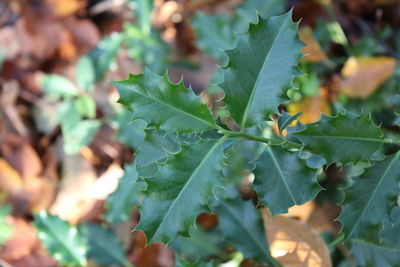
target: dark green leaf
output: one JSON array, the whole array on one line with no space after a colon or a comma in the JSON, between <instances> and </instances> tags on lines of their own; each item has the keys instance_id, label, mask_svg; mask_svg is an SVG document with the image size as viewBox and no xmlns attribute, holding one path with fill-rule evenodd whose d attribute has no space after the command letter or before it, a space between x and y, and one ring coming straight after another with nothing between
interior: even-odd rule
<instances>
[{"instance_id":1,"label":"dark green leaf","mask_svg":"<svg viewBox=\"0 0 400 267\"><path fill-rule=\"evenodd\" d=\"M358 178L354 178L354 182L350 188L345 191L346 195L344 201L341 205L342 209L342 213L339 218L343 226L343 230L347 239L356 238L360 238L369 240L376 239L373 233L377 233L385 221L390 221L390 215L392 210L396 205L397 197L400 192L399 186L400 176L400 162L399 160L400 152L395 155L390 157L381 162L378 162L368 169Z\"/></svg>"},{"instance_id":2,"label":"dark green leaf","mask_svg":"<svg viewBox=\"0 0 400 267\"><path fill-rule=\"evenodd\" d=\"M392 210L391 214L391 218L390 222L385 222L382 230L380 233L380 237L383 241L386 244L392 247L396 247L400 250L400 241L399 243L400 237L400 207L397 206L397 207Z\"/></svg>"},{"instance_id":3,"label":"dark green leaf","mask_svg":"<svg viewBox=\"0 0 400 267\"><path fill-rule=\"evenodd\" d=\"M371 118L363 114L357 115L350 113L344 114L340 113L335 117L331 117L323 115L318 122L306 125L305 129L290 134L299 139L307 150L314 154L320 155L326 159L328 165L335 162L339 162L343 164L351 162L357 162L364 159L367 160L379 149L383 142L381 129L375 125Z\"/></svg>"},{"instance_id":4,"label":"dark green leaf","mask_svg":"<svg viewBox=\"0 0 400 267\"><path fill-rule=\"evenodd\" d=\"M140 119L144 120L149 124L158 126L162 130L169 131L199 133L214 128L215 124L213 117L206 105L202 104L199 97L194 94L190 89L185 88L182 82L177 84L171 83L166 74L162 77L147 70L143 74L137 75L130 75L129 79L114 83L118 90L121 98L119 102L125 105L129 110L133 111L134 119Z\"/></svg>"},{"instance_id":5,"label":"dark green leaf","mask_svg":"<svg viewBox=\"0 0 400 267\"><path fill-rule=\"evenodd\" d=\"M266 19L258 18L258 24L251 24L248 33L237 35L238 41L236 47L232 50L225 51L229 57L229 64L223 68L225 79L221 86L225 93L224 101L233 118L242 127L249 127L258 124L267 118L269 114L276 113L278 105L285 101L283 94L291 85L291 81L298 73L296 67L301 56L300 50L302 45L298 38L297 34L298 24L292 21L292 13L291 11L284 15Z\"/></svg>"},{"instance_id":6,"label":"dark green leaf","mask_svg":"<svg viewBox=\"0 0 400 267\"><path fill-rule=\"evenodd\" d=\"M106 266L110 266L115 264L123 266L131 266L127 260L121 242L112 231L104 228L96 224L87 223L79 227L81 231L80 231L87 240L88 248L88 257L93 260L97 264Z\"/></svg>"},{"instance_id":7,"label":"dark green leaf","mask_svg":"<svg viewBox=\"0 0 400 267\"><path fill-rule=\"evenodd\" d=\"M225 197L225 192L220 194L218 199L214 198L211 201L212 210L218 215L220 227L227 239L236 244L239 251L243 253L244 257L253 259L262 264L270 264L273 266L278 266L275 260L270 255L262 218L260 211L253 205L252 201L243 201L237 194L230 192L228 197Z\"/></svg>"},{"instance_id":8,"label":"dark green leaf","mask_svg":"<svg viewBox=\"0 0 400 267\"><path fill-rule=\"evenodd\" d=\"M260 204L267 206L273 215L279 214L287 212L289 208L295 205L300 205L315 198L315 197L321 189L317 182L317 169L313 169L307 166L305 161L300 159L297 152L289 152L285 149L279 146L270 146L265 148L264 152L256 162L256 169L254 170L255 178L253 187L258 192Z\"/></svg>"},{"instance_id":9,"label":"dark green leaf","mask_svg":"<svg viewBox=\"0 0 400 267\"><path fill-rule=\"evenodd\" d=\"M283 112L278 114L278 125L279 131L282 135L282 131L285 129L301 115L303 113L298 113L294 115L290 115L290 114L286 112Z\"/></svg>"},{"instance_id":10,"label":"dark green leaf","mask_svg":"<svg viewBox=\"0 0 400 267\"><path fill-rule=\"evenodd\" d=\"M82 266L86 265L86 258L87 248L84 241L75 227L60 219L59 217L51 215L46 212L41 212L41 213L34 215L34 224L37 230L38 237L49 253L62 264L76 266L74 265Z\"/></svg>"},{"instance_id":11,"label":"dark green leaf","mask_svg":"<svg viewBox=\"0 0 400 267\"><path fill-rule=\"evenodd\" d=\"M397 266L400 261L400 249L393 249L393 248L381 245L378 245L361 240L357 240L352 242L351 250L357 263L357 266L362 267L393 267Z\"/></svg>"},{"instance_id":12,"label":"dark green leaf","mask_svg":"<svg viewBox=\"0 0 400 267\"><path fill-rule=\"evenodd\" d=\"M224 247L226 247L227 243L220 229L218 228L206 232L200 227L191 227L189 230L189 237L185 237L181 236L171 241L171 246L178 254L182 258L190 262L196 262L200 261L205 262L209 261L212 257L221 256L226 254L223 250Z\"/></svg>"},{"instance_id":13,"label":"dark green leaf","mask_svg":"<svg viewBox=\"0 0 400 267\"><path fill-rule=\"evenodd\" d=\"M166 244L177 236L179 232L187 232L189 227L193 225L196 217L199 213L207 211L206 203L212 192L212 188L218 184L221 168L221 162L223 155L223 145L224 139L204 141L190 146L184 147L181 152L159 168L158 173L152 178L146 179L148 186L143 203L140 210L141 216L137 230L143 230L146 234L149 243L161 241Z\"/></svg>"}]
</instances>

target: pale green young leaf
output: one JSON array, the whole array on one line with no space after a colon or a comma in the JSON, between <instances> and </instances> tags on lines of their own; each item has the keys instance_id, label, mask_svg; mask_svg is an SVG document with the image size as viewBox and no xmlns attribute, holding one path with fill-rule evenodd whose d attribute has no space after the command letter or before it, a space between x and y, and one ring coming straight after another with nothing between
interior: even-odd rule
<instances>
[{"instance_id":1,"label":"pale green young leaf","mask_svg":"<svg viewBox=\"0 0 400 267\"><path fill-rule=\"evenodd\" d=\"M335 117L331 117L322 115L320 121L311 124L307 124L304 129L291 133L289 136L298 138L304 146L304 149L314 154L320 155L326 159L328 165L337 162L344 164L351 162L357 162L361 160L369 160L374 153L380 148L383 143L382 131L379 127L375 125L371 118L364 114L356 115L350 113L344 114L340 113Z\"/></svg>"},{"instance_id":2,"label":"pale green young leaf","mask_svg":"<svg viewBox=\"0 0 400 267\"><path fill-rule=\"evenodd\" d=\"M79 90L71 81L64 77L60 75L54 74L50 74L52 75L45 75L41 80L41 85L44 91L49 94L57 98L68 97L77 96L79 92Z\"/></svg>"},{"instance_id":3,"label":"pale green young leaf","mask_svg":"<svg viewBox=\"0 0 400 267\"><path fill-rule=\"evenodd\" d=\"M343 226L342 230L348 240L355 238L371 240L377 238L372 234L378 232L382 227L385 221L389 222L392 209L396 206L396 201L400 191L399 187L400 177L400 152L395 155L388 157L382 162L377 162L369 168L358 178L354 178L354 182L349 189L345 190L345 199L341 205L342 212L339 218Z\"/></svg>"},{"instance_id":4,"label":"pale green young leaf","mask_svg":"<svg viewBox=\"0 0 400 267\"><path fill-rule=\"evenodd\" d=\"M40 240L48 252L57 260L62 264L74 266L85 266L86 264L87 247L82 236L80 236L76 228L65 221L56 216L51 215L46 212L41 212L41 213L34 215L34 225L37 230L37 234Z\"/></svg>"},{"instance_id":5,"label":"pale green young leaf","mask_svg":"<svg viewBox=\"0 0 400 267\"><path fill-rule=\"evenodd\" d=\"M268 207L273 215L279 214L287 212L289 208L295 205L300 205L315 198L315 197L321 189L317 181L317 169L313 169L307 166L306 161L300 159L297 152L290 152L279 146L266 147L264 151L256 162L256 167L254 171L255 177L253 188L257 191L259 198L259 203Z\"/></svg>"},{"instance_id":6,"label":"pale green young leaf","mask_svg":"<svg viewBox=\"0 0 400 267\"><path fill-rule=\"evenodd\" d=\"M283 15L264 19L259 16L257 24L251 24L247 33L237 35L237 43L234 49L226 51L229 58L229 63L223 68L225 79L221 86L225 93L224 101L233 118L243 128L257 125L267 118L271 114L277 112L277 107L286 100L283 96L285 90L291 87L291 81L298 73L296 67L301 56L300 50L302 46L297 34L298 24L292 21L292 13L291 11Z\"/></svg>"},{"instance_id":7,"label":"pale green young leaf","mask_svg":"<svg viewBox=\"0 0 400 267\"><path fill-rule=\"evenodd\" d=\"M144 193L145 195L143 203L140 210L141 214L140 220L137 230L143 230L147 237L148 242L162 242L167 244L181 232L188 232L190 226L194 226L195 218L199 213L207 211L207 200L211 196L213 187L218 184L221 168L221 163L223 155L223 146L224 138L217 140L212 140L204 141L188 146L183 147L182 151L171 159L165 164L160 166L157 174L153 177L146 180L148 187Z\"/></svg>"},{"instance_id":8,"label":"pale green young leaf","mask_svg":"<svg viewBox=\"0 0 400 267\"><path fill-rule=\"evenodd\" d=\"M7 205L2 205L4 206L0 206L0 246L6 242L12 235L13 229L12 225L6 222L6 218L9 214L10 215L11 210L11 206Z\"/></svg>"},{"instance_id":9,"label":"pale green young leaf","mask_svg":"<svg viewBox=\"0 0 400 267\"><path fill-rule=\"evenodd\" d=\"M80 58L77 63L75 77L77 85L81 88L79 89L90 92L93 91L95 82L96 80L95 68L93 62L89 56L85 55Z\"/></svg>"},{"instance_id":10,"label":"pale green young leaf","mask_svg":"<svg viewBox=\"0 0 400 267\"><path fill-rule=\"evenodd\" d=\"M118 90L120 95L120 102L133 112L133 119L140 119L144 120L149 124L157 126L160 129L168 132L173 131L183 133L187 132L194 133L199 133L214 128L215 124L213 117L207 106L201 103L200 97L196 96L191 89L185 88L182 82L175 84L170 82L167 75L159 76L147 70L143 74L135 75L130 75L129 79L123 81L115 82L114 83Z\"/></svg>"}]
</instances>

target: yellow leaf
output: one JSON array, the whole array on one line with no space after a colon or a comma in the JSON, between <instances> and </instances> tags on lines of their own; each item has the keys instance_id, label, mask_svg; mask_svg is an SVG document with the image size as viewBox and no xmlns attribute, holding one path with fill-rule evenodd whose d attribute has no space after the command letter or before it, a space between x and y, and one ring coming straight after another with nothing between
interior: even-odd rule
<instances>
[{"instance_id":1,"label":"yellow leaf","mask_svg":"<svg viewBox=\"0 0 400 267\"><path fill-rule=\"evenodd\" d=\"M350 57L346 62L342 70L342 75L344 78L341 84L341 91L347 96L351 98L366 98L376 91L380 85L384 83L393 74L396 64L396 60L389 57Z\"/></svg>"},{"instance_id":2,"label":"yellow leaf","mask_svg":"<svg viewBox=\"0 0 400 267\"><path fill-rule=\"evenodd\" d=\"M300 40L306 44L301 50L301 52L306 56L302 58L302 61L307 62L313 62L311 63L319 62L323 61L327 59L326 53L324 52L319 44L314 38L312 33L312 29L309 27L303 27L299 32L299 36Z\"/></svg>"},{"instance_id":3,"label":"yellow leaf","mask_svg":"<svg viewBox=\"0 0 400 267\"><path fill-rule=\"evenodd\" d=\"M305 97L298 102L290 103L287 107L289 114L294 115L300 112L303 113L298 119L301 123L311 123L315 122L319 120L322 113L329 115L330 113L330 108L328 103L325 99L320 96L315 96L313 97Z\"/></svg>"},{"instance_id":4,"label":"yellow leaf","mask_svg":"<svg viewBox=\"0 0 400 267\"><path fill-rule=\"evenodd\" d=\"M281 215L273 217L269 214L267 210L263 210L264 222L264 226L266 230L271 254L278 262L284 266L299 267L331 267L332 264L328 248L323 240L309 227L307 225Z\"/></svg>"},{"instance_id":5,"label":"yellow leaf","mask_svg":"<svg viewBox=\"0 0 400 267\"><path fill-rule=\"evenodd\" d=\"M55 13L59 16L66 16L74 14L76 12L84 6L83 2L79 0L47 0L48 2L52 7Z\"/></svg>"}]
</instances>

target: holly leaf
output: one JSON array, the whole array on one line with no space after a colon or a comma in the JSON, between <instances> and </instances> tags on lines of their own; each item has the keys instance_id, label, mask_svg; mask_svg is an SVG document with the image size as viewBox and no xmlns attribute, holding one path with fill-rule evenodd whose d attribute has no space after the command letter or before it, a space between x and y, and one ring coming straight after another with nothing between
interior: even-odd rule
<instances>
[{"instance_id":1,"label":"holly leaf","mask_svg":"<svg viewBox=\"0 0 400 267\"><path fill-rule=\"evenodd\" d=\"M283 96L284 90L290 87L291 80L299 73L296 67L301 56L300 50L302 45L297 36L298 23L292 21L292 11L280 16L273 17L266 19L259 17L257 24L251 24L247 33L237 35L237 43L234 49L225 51L229 58L229 63L223 68L225 79L221 86L225 93L224 101L233 118L242 128L257 125L271 114L277 112L278 105L285 101Z\"/></svg>"},{"instance_id":2,"label":"holly leaf","mask_svg":"<svg viewBox=\"0 0 400 267\"><path fill-rule=\"evenodd\" d=\"M357 266L364 267L375 266L384 267L388 267L397 266L400 261L400 249L396 249L383 245L379 245L362 240L357 240L352 243L351 247L351 251L357 263Z\"/></svg>"},{"instance_id":3,"label":"holly leaf","mask_svg":"<svg viewBox=\"0 0 400 267\"><path fill-rule=\"evenodd\" d=\"M235 43L235 37L232 26L233 22L233 18L226 15L221 14L217 15L208 15L201 12L198 12L194 18L192 24L194 29L196 33L197 41L197 46L207 53L210 56L219 62L223 63L227 61L227 57L223 50L229 49L233 47Z\"/></svg>"},{"instance_id":4,"label":"holly leaf","mask_svg":"<svg viewBox=\"0 0 400 267\"><path fill-rule=\"evenodd\" d=\"M46 93L50 94L58 99L62 98L63 97L70 97L77 96L79 92L79 90L71 81L64 77L60 75L54 74L50 74L52 75L44 75L42 79L41 80L41 85L43 89Z\"/></svg>"},{"instance_id":5,"label":"holly leaf","mask_svg":"<svg viewBox=\"0 0 400 267\"><path fill-rule=\"evenodd\" d=\"M257 192L259 196L259 200L260 204L267 206L273 215L279 214L287 212L289 208L295 205L300 205L315 198L315 197L321 189L317 181L317 174L318 170L308 167L305 161L299 158L298 152L290 152L279 146L267 146L264 151L256 162L256 167L254 171L255 177L253 187Z\"/></svg>"},{"instance_id":6,"label":"holly leaf","mask_svg":"<svg viewBox=\"0 0 400 267\"><path fill-rule=\"evenodd\" d=\"M270 255L262 218L260 211L253 205L252 201L243 201L237 193L232 190L220 192L218 199L213 197L210 204L213 211L218 215L220 227L227 239L236 244L239 251L243 253L244 257L253 259L262 264L270 264L273 266L278 266L276 261Z\"/></svg>"},{"instance_id":7,"label":"holly leaf","mask_svg":"<svg viewBox=\"0 0 400 267\"><path fill-rule=\"evenodd\" d=\"M282 133L282 131L286 129L291 123L298 119L298 117L302 115L302 113L300 112L294 115L290 115L290 114L284 111L284 112L278 114L278 118L277 123L278 121L278 128L281 135Z\"/></svg>"},{"instance_id":8,"label":"holly leaf","mask_svg":"<svg viewBox=\"0 0 400 267\"><path fill-rule=\"evenodd\" d=\"M70 225L70 224L56 216L54 216L44 211L34 215L34 225L37 230L37 235L48 252L57 260L62 264L76 266L84 266L87 264L86 260L87 248L82 236L79 235L76 227Z\"/></svg>"},{"instance_id":9,"label":"holly leaf","mask_svg":"<svg viewBox=\"0 0 400 267\"><path fill-rule=\"evenodd\" d=\"M199 213L207 211L206 203L211 194L212 188L217 184L221 169L221 163L223 155L223 143L225 139L203 141L190 146L184 146L181 152L171 159L165 164L160 166L156 175L152 178L145 179L148 185L140 211L141 215L140 221L136 229L144 231L147 237L148 243L158 242L160 241L167 244L181 232L187 232L190 226L193 225L196 217Z\"/></svg>"},{"instance_id":10,"label":"holly leaf","mask_svg":"<svg viewBox=\"0 0 400 267\"><path fill-rule=\"evenodd\" d=\"M398 186L400 179L400 163L399 159L400 153L398 153L393 156L388 157L384 160L380 162L376 162L373 166L367 169L359 178L355 178L353 183L349 189L345 191L345 199L341 205L342 212L339 218L343 226L342 230L345 234L347 239L357 238L362 239L371 240L376 238L371 233L376 233L378 229L382 228L383 222L390 221L390 215L392 210L396 205L396 201L400 191Z\"/></svg>"},{"instance_id":11,"label":"holly leaf","mask_svg":"<svg viewBox=\"0 0 400 267\"><path fill-rule=\"evenodd\" d=\"M124 165L124 176L119 179L118 187L115 192L109 195L107 199L106 204L107 211L105 215L105 220L111 224L115 224L121 222L127 221L134 205L139 203L139 200L141 192L144 188L144 185L138 179L138 175L135 164Z\"/></svg>"},{"instance_id":12,"label":"holly leaf","mask_svg":"<svg viewBox=\"0 0 400 267\"><path fill-rule=\"evenodd\" d=\"M100 265L106 266L110 266L116 264L123 266L132 266L127 260L121 242L112 231L104 228L99 225L90 223L85 223L87 224L82 225L80 229L83 236L87 239L88 247L88 257L96 263Z\"/></svg>"},{"instance_id":13,"label":"holly leaf","mask_svg":"<svg viewBox=\"0 0 400 267\"><path fill-rule=\"evenodd\" d=\"M304 149L310 151L311 153L320 155L326 159L328 165L334 162L339 162L343 164L351 162L357 162L364 159L369 160L373 153L379 149L383 142L383 138L381 129L375 125L371 118L363 114L357 115L350 113L345 114L341 113L334 117L322 115L320 121L311 124L307 124L304 129L296 132L292 132L289 136L298 138L304 146Z\"/></svg>"},{"instance_id":14,"label":"holly leaf","mask_svg":"<svg viewBox=\"0 0 400 267\"><path fill-rule=\"evenodd\" d=\"M389 222L385 222L382 231L380 232L380 236L385 244L387 244L392 247L396 247L396 248L400 249L400 245L398 240L400 240L400 207L397 207L392 210L391 215L391 221Z\"/></svg>"},{"instance_id":15,"label":"holly leaf","mask_svg":"<svg viewBox=\"0 0 400 267\"><path fill-rule=\"evenodd\" d=\"M205 231L200 227L191 227L189 230L189 237L180 236L177 238L171 241L171 246L178 255L183 259L189 262L194 263L200 261L205 262L209 261L213 257L222 255L226 254L223 250L224 247L226 247L227 243L224 236L219 228L212 229L211 231Z\"/></svg>"},{"instance_id":16,"label":"holly leaf","mask_svg":"<svg viewBox=\"0 0 400 267\"><path fill-rule=\"evenodd\" d=\"M140 119L145 120L148 124L155 125L160 129L169 132L173 131L183 133L187 132L196 133L202 132L216 127L212 114L207 106L201 103L200 98L194 94L192 90L184 87L183 82L177 83L171 83L166 75L161 77L147 70L142 74L136 75L130 75L129 79L113 83L118 89L120 96L119 102L126 106L128 110L133 111L133 119Z\"/></svg>"}]
</instances>

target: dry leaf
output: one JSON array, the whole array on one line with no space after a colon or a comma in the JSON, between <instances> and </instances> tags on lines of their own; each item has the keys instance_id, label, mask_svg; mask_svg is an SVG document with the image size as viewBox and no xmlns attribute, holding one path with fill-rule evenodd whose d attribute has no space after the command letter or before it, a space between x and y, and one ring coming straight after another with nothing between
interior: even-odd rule
<instances>
[{"instance_id":1,"label":"dry leaf","mask_svg":"<svg viewBox=\"0 0 400 267\"><path fill-rule=\"evenodd\" d=\"M267 232L267 236L271 253L274 258L285 267L331 267L332 263L330 257L329 251L322 238L317 235L308 227L304 224L289 218L279 215L272 218L268 211L264 209L264 225Z\"/></svg>"},{"instance_id":2,"label":"dry leaf","mask_svg":"<svg viewBox=\"0 0 400 267\"><path fill-rule=\"evenodd\" d=\"M71 15L75 13L84 6L84 2L83 2L79 0L47 0L47 1L52 7L57 16L62 16L62 17Z\"/></svg>"},{"instance_id":3,"label":"dry leaf","mask_svg":"<svg viewBox=\"0 0 400 267\"><path fill-rule=\"evenodd\" d=\"M392 58L388 57L350 57L346 62L342 70L342 75L344 78L341 85L341 91L350 98L366 98L376 91L380 85L384 83L393 73L396 65L396 60Z\"/></svg>"},{"instance_id":4,"label":"dry leaf","mask_svg":"<svg viewBox=\"0 0 400 267\"><path fill-rule=\"evenodd\" d=\"M23 184L22 179L17 171L9 165L9 163L2 158L0 158L0 188L1 194L5 194L5 196L1 196L1 198L8 196L6 195L11 195L21 191L22 190L22 186Z\"/></svg>"},{"instance_id":5,"label":"dry leaf","mask_svg":"<svg viewBox=\"0 0 400 267\"><path fill-rule=\"evenodd\" d=\"M39 175L42 171L42 165L39 156L33 148L26 139L20 136L14 135L9 135L5 137L0 146L1 152L6 160L19 172L23 179L27 179Z\"/></svg>"},{"instance_id":6,"label":"dry leaf","mask_svg":"<svg viewBox=\"0 0 400 267\"><path fill-rule=\"evenodd\" d=\"M96 180L97 177L94 169L89 162L79 155L72 156L65 156L63 163L63 173L62 181L60 185L60 190L54 203L50 208L50 212L55 215L57 215L71 223L76 223L79 219L82 216L90 210L94 204L95 200L88 194L89 190Z\"/></svg>"},{"instance_id":7,"label":"dry leaf","mask_svg":"<svg viewBox=\"0 0 400 267\"><path fill-rule=\"evenodd\" d=\"M327 55L326 54L322 49L318 42L314 39L312 32L312 29L309 27L305 27L301 29L300 28L299 35L300 40L306 44L301 50L301 52L306 56L301 59L303 60L301 61L314 63L323 61L327 59Z\"/></svg>"},{"instance_id":8,"label":"dry leaf","mask_svg":"<svg viewBox=\"0 0 400 267\"><path fill-rule=\"evenodd\" d=\"M322 113L329 115L330 113L330 108L328 103L325 99L320 96L315 96L313 97L305 97L299 101L291 103L287 106L288 112L292 115L302 112L303 114L298 118L301 123L311 123L315 122L319 120Z\"/></svg>"}]
</instances>

